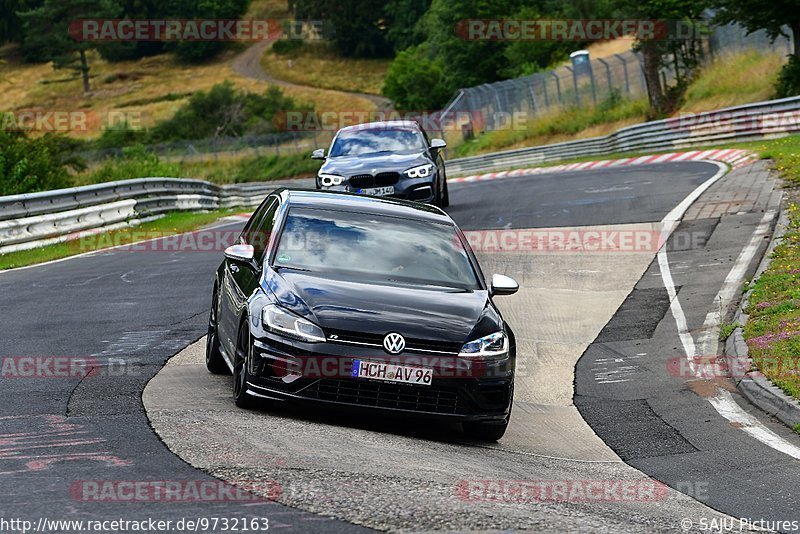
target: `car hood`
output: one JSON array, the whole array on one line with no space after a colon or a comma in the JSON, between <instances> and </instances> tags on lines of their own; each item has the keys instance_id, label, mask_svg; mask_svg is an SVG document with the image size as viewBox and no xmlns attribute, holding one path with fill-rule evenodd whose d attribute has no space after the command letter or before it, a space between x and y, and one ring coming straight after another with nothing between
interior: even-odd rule
<instances>
[{"instance_id":1,"label":"car hood","mask_svg":"<svg viewBox=\"0 0 800 534\"><path fill-rule=\"evenodd\" d=\"M480 323L482 330L496 331L499 317L489 303L488 292L484 290L466 291L437 288L422 288L418 286L374 284L338 278L324 278L304 272L281 270L280 272L270 271L266 282L279 304L316 323L324 329L346 331L375 335L396 331L409 338L465 344Z\"/></svg>"},{"instance_id":2,"label":"car hood","mask_svg":"<svg viewBox=\"0 0 800 534\"><path fill-rule=\"evenodd\" d=\"M376 174L382 172L402 172L410 168L420 165L432 163L424 152L379 154L356 156L344 156L329 158L321 168L319 172L341 175L347 177L360 174Z\"/></svg>"}]
</instances>

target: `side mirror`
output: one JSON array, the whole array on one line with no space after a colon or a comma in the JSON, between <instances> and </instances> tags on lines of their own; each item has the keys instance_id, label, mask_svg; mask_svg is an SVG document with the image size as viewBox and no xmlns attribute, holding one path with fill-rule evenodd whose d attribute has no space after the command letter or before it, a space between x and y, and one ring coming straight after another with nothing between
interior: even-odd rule
<instances>
[{"instance_id":1,"label":"side mirror","mask_svg":"<svg viewBox=\"0 0 800 534\"><path fill-rule=\"evenodd\" d=\"M254 248L252 245L242 244L237 244L227 248L224 252L225 257L231 260L242 262L250 262L254 260Z\"/></svg>"},{"instance_id":2,"label":"side mirror","mask_svg":"<svg viewBox=\"0 0 800 534\"><path fill-rule=\"evenodd\" d=\"M431 148L434 149L442 149L446 147L447 145L446 141L442 139L438 138L433 138L431 141Z\"/></svg>"},{"instance_id":3,"label":"side mirror","mask_svg":"<svg viewBox=\"0 0 800 534\"><path fill-rule=\"evenodd\" d=\"M312 154L311 158L313 159L322 160L326 159L325 156L325 149L317 149L312 152Z\"/></svg>"},{"instance_id":4,"label":"side mirror","mask_svg":"<svg viewBox=\"0 0 800 534\"><path fill-rule=\"evenodd\" d=\"M519 288L519 284L513 279L507 276L499 274L495 274L492 276L491 287L491 295L511 295L516 293Z\"/></svg>"}]
</instances>

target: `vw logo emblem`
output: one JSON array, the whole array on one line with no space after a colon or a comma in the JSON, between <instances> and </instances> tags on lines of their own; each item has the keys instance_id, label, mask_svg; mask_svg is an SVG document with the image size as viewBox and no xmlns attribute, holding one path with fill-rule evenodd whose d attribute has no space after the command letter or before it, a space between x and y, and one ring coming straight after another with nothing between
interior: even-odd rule
<instances>
[{"instance_id":1,"label":"vw logo emblem","mask_svg":"<svg viewBox=\"0 0 800 534\"><path fill-rule=\"evenodd\" d=\"M405 348L405 340L401 334L397 333L390 333L385 336L383 341L383 345L385 350L390 354L398 354L402 352Z\"/></svg>"}]
</instances>

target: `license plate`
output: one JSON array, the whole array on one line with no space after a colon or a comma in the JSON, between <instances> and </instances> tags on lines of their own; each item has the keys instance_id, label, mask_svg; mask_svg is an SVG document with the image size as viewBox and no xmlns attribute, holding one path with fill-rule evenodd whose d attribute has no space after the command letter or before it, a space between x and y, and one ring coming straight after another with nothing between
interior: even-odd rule
<instances>
[{"instance_id":1,"label":"license plate","mask_svg":"<svg viewBox=\"0 0 800 534\"><path fill-rule=\"evenodd\" d=\"M393 186L386 186L383 187L359 189L358 193L366 195L375 196L382 196L394 194L395 191Z\"/></svg>"},{"instance_id":2,"label":"license plate","mask_svg":"<svg viewBox=\"0 0 800 534\"><path fill-rule=\"evenodd\" d=\"M376 362L357 360L353 360L353 367L352 376L358 378L362 378L385 381L429 386L432 381L432 369Z\"/></svg>"}]
</instances>

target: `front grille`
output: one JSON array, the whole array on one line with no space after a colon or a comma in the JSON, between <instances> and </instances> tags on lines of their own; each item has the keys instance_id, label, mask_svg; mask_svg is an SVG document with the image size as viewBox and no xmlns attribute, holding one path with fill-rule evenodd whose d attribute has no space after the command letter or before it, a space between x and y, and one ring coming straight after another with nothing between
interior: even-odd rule
<instances>
[{"instance_id":1,"label":"front grille","mask_svg":"<svg viewBox=\"0 0 800 534\"><path fill-rule=\"evenodd\" d=\"M442 389L434 386L417 386L352 379L322 379L300 392L302 396L314 399L339 402L364 406L428 412L446 414L454 414L465 413L463 403L456 392Z\"/></svg>"},{"instance_id":2,"label":"front grille","mask_svg":"<svg viewBox=\"0 0 800 534\"><path fill-rule=\"evenodd\" d=\"M375 175L365 174L355 175L349 178L349 183L352 187L363 188L388 186L397 184L400 178L400 174L396 172L383 172Z\"/></svg>"},{"instance_id":3,"label":"front grille","mask_svg":"<svg viewBox=\"0 0 800 534\"><path fill-rule=\"evenodd\" d=\"M349 182L351 186L358 188L366 188L375 186L375 181L374 177L370 174L363 174L361 175L356 175L349 178Z\"/></svg>"},{"instance_id":4,"label":"front grille","mask_svg":"<svg viewBox=\"0 0 800 534\"><path fill-rule=\"evenodd\" d=\"M374 181L376 186L385 186L394 185L398 182L400 178L400 174L396 172L384 172L376 174Z\"/></svg>"},{"instance_id":5,"label":"front grille","mask_svg":"<svg viewBox=\"0 0 800 534\"><path fill-rule=\"evenodd\" d=\"M329 334L329 341L335 342L337 341L345 343L349 342L374 345L377 347L382 347L385 334L371 334L339 330L328 330ZM443 352L457 354L461 349L463 344L449 342L410 338L406 337L406 351L413 351L415 350ZM334 335L339 336L334 340L330 340L330 335Z\"/></svg>"}]
</instances>

